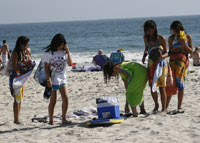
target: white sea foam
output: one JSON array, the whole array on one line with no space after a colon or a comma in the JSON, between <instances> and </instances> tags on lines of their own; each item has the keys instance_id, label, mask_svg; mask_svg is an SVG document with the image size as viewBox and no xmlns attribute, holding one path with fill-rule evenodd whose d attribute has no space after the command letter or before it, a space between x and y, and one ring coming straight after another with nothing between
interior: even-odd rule
<instances>
[{"instance_id":1,"label":"white sea foam","mask_svg":"<svg viewBox=\"0 0 200 143\"><path fill-rule=\"evenodd\" d=\"M71 53L72 61L78 64L76 65L81 67L84 66L86 67L86 68L91 66L93 65L92 61L93 57L98 53L95 52L83 52L79 53ZM128 61L132 61L140 63L142 63L141 60L142 60L143 52L139 51L124 51L123 53L125 57L125 60ZM43 56L43 54L34 54L33 53L32 58L36 63L38 65L40 61ZM105 53L109 58L110 54L111 53ZM68 69L70 69L69 67Z\"/></svg>"}]
</instances>

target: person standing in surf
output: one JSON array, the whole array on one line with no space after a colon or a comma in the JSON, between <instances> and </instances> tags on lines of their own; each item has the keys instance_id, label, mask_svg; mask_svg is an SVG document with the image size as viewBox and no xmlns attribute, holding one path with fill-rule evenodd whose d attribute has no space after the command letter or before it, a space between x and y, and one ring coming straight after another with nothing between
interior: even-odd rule
<instances>
[{"instance_id":1,"label":"person standing in surf","mask_svg":"<svg viewBox=\"0 0 200 143\"><path fill-rule=\"evenodd\" d=\"M68 108L68 100L67 79L66 69L67 63L70 67L72 65L72 61L67 43L63 34L56 34L51 41L50 45L45 48L46 50L43 59L45 70L45 71L47 78L47 84L49 88L52 88L52 92L51 93L49 107L48 106L49 115L50 119L49 124L53 125L54 123L53 119L54 109L56 103L57 95L57 90L59 90L61 94L62 100L62 123L64 124L68 124L72 122L66 120L66 115ZM54 73L51 77L50 74L50 69L54 68Z\"/></svg>"},{"instance_id":2,"label":"person standing in surf","mask_svg":"<svg viewBox=\"0 0 200 143\"><path fill-rule=\"evenodd\" d=\"M155 71L158 64L160 64L160 62L162 59L165 64L162 68L162 72L160 77L156 82L156 86L159 87L160 92L161 96L162 110L162 112L166 112L166 106L167 98L165 88L168 69L166 58L168 55L165 38L161 35L157 33L157 28L156 24L153 20L149 20L144 23L144 37L145 49L144 54L142 60L143 64L145 63L145 59L147 55L149 55L148 64L148 69L149 85L151 89L151 94L153 98L155 105L155 109L154 107L153 112L157 112L159 107L158 100L158 96L157 92L153 92L152 87L153 80Z\"/></svg>"}]
</instances>

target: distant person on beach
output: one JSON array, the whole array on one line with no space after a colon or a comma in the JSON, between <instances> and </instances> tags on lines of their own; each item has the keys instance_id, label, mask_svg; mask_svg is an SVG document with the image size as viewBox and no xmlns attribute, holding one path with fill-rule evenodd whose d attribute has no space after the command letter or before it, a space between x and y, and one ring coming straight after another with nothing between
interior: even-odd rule
<instances>
[{"instance_id":1,"label":"distant person on beach","mask_svg":"<svg viewBox=\"0 0 200 143\"><path fill-rule=\"evenodd\" d=\"M0 52L1 50L1 54L3 67L5 66L8 60L8 56L10 56L9 47L6 41L7 40L3 40L3 47L2 45Z\"/></svg>"},{"instance_id":2,"label":"distant person on beach","mask_svg":"<svg viewBox=\"0 0 200 143\"><path fill-rule=\"evenodd\" d=\"M192 55L193 61L193 66L200 66L200 56L199 51L200 53L200 47L195 47L195 50Z\"/></svg>"},{"instance_id":3,"label":"distant person on beach","mask_svg":"<svg viewBox=\"0 0 200 143\"><path fill-rule=\"evenodd\" d=\"M100 49L98 50L98 54L94 56L92 62L96 65L102 67L104 66L109 59L106 55L103 55L103 51L104 50Z\"/></svg>"},{"instance_id":4,"label":"distant person on beach","mask_svg":"<svg viewBox=\"0 0 200 143\"><path fill-rule=\"evenodd\" d=\"M9 83L11 94L14 98L13 110L14 112L14 123L19 124L20 124L19 117L20 112L21 108L21 102L23 101L24 95L24 86L20 89L18 93L13 89L13 83L14 79L24 73L28 68L32 68L33 66L31 63L26 61L24 52L25 52L28 47L29 40L28 38L24 36L20 36L17 40L16 45L14 49L10 61L11 59L11 67L10 76Z\"/></svg>"},{"instance_id":5,"label":"distant person on beach","mask_svg":"<svg viewBox=\"0 0 200 143\"><path fill-rule=\"evenodd\" d=\"M169 60L170 66L175 76L174 77L175 82L176 80L176 85L178 89L178 105L177 110L179 113L183 113L185 111L183 110L182 109L182 102L184 94L185 82L185 81L187 74L187 69L189 65L189 63L188 54L192 54L193 51L192 38L189 34L187 34L181 22L179 21L173 21L170 27L170 32L172 32L172 35L168 38L169 52L170 59ZM167 96L168 100L167 101L167 107L168 107L171 97L172 96Z\"/></svg>"},{"instance_id":6,"label":"distant person on beach","mask_svg":"<svg viewBox=\"0 0 200 143\"><path fill-rule=\"evenodd\" d=\"M157 33L157 28L156 24L153 20L149 20L144 23L144 37L145 49L144 54L142 60L143 64L145 63L145 59L147 55L149 55L148 64L148 69L149 85L151 89L151 92L155 105L153 112L157 112L159 107L158 100L158 95L156 91L155 92L152 90L154 75L155 75L156 67L161 64L159 63L164 63L162 67L162 73L158 73L162 75L157 79L156 83L155 83L157 87L159 87L160 92L161 96L162 110L162 112L166 112L166 107L167 97L165 89L166 83L166 79L168 71L168 67L167 63L166 58L168 55L165 38L161 35Z\"/></svg>"},{"instance_id":7,"label":"distant person on beach","mask_svg":"<svg viewBox=\"0 0 200 143\"><path fill-rule=\"evenodd\" d=\"M146 111L145 111L143 98L144 94L144 90L146 86L146 84L148 80L148 75L147 68L140 64L133 62L122 62L121 64L111 63L113 62L108 62L104 65L103 70L105 83L107 83L108 80L110 80L111 76L116 76L120 74L124 83L124 84L126 91L126 97L125 112L128 113L130 112L129 105L130 105L134 117L136 117L138 116L137 108L136 110L137 105L141 105L140 108L141 112L139 113L144 114L146 114Z\"/></svg>"},{"instance_id":8,"label":"distant person on beach","mask_svg":"<svg viewBox=\"0 0 200 143\"><path fill-rule=\"evenodd\" d=\"M118 49L117 52L115 52L111 53L110 57L110 61L114 63L121 63L126 60L125 59L123 52L122 54L123 49L121 48L122 49Z\"/></svg>"},{"instance_id":9,"label":"distant person on beach","mask_svg":"<svg viewBox=\"0 0 200 143\"><path fill-rule=\"evenodd\" d=\"M67 79L66 69L67 63L70 67L72 65L72 61L67 43L63 34L56 34L51 41L50 45L45 48L46 50L43 59L45 70L45 71L47 78L47 84L49 88L52 88L52 92L51 93L49 106L48 108L49 112L49 116L50 120L49 119L49 124L53 125L54 123L53 118L54 112L54 108L56 103L57 97L57 90L59 90L61 94L62 100L62 123L64 124L68 124L72 122L66 120L66 115L68 108L68 98ZM52 69L53 67L54 71L53 75L50 76L50 69Z\"/></svg>"}]
</instances>

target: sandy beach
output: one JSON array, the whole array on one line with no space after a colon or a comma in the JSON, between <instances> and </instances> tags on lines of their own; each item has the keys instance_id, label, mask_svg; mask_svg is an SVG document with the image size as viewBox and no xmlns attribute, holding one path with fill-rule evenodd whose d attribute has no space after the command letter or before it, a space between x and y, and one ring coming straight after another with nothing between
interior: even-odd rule
<instances>
[{"instance_id":1,"label":"sandy beach","mask_svg":"<svg viewBox=\"0 0 200 143\"><path fill-rule=\"evenodd\" d=\"M152 110L154 107L153 100L150 94L149 86L146 86L144 99L146 111L151 115L147 116L141 115L137 118L130 117L120 124L115 124L108 127L87 127L85 122L89 120L89 117L74 119L72 124L68 125L62 125L60 120L56 120L53 126L47 123L33 122L31 120L34 116L43 117L48 115L48 105L49 101L44 99L43 96L44 88L37 83L33 78L33 73L26 84L25 91L25 96L20 115L20 119L23 123L20 125L13 124L13 97L11 97L8 84L8 77L0 75L0 79L1 83L0 87L1 91L0 109L1 113L0 124L0 143L11 143L21 143L25 142L32 143L43 142L41 143L56 142L60 143L65 142L87 142L91 143L98 142L143 142L155 143L160 142L196 143L200 142L200 95L199 97L200 89L200 68L191 66L188 75L183 103L184 114L169 115L165 114L152 114ZM73 115L73 111L79 110L91 106L96 107L96 98L104 96L118 96L120 103L120 110L124 112L125 96L125 90L121 79L117 80L113 79L106 85L103 80L103 72L96 72L78 73L68 72L69 106L68 115ZM60 94L58 94L55 110L55 115L61 114L61 104L62 102ZM177 108L177 94L172 98L168 111L173 110ZM161 107L160 99L159 95L159 102Z\"/></svg>"}]
</instances>

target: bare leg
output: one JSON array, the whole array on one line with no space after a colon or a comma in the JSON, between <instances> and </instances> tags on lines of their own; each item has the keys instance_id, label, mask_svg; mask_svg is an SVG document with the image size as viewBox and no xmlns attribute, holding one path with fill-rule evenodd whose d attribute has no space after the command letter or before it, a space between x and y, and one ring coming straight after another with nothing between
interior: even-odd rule
<instances>
[{"instance_id":1,"label":"bare leg","mask_svg":"<svg viewBox=\"0 0 200 143\"><path fill-rule=\"evenodd\" d=\"M130 111L128 101L126 96L126 98L125 111L125 113L129 113Z\"/></svg>"},{"instance_id":2,"label":"bare leg","mask_svg":"<svg viewBox=\"0 0 200 143\"><path fill-rule=\"evenodd\" d=\"M131 107L133 115L133 117L138 117L138 114L136 106L132 106L134 107Z\"/></svg>"},{"instance_id":3,"label":"bare leg","mask_svg":"<svg viewBox=\"0 0 200 143\"><path fill-rule=\"evenodd\" d=\"M66 119L66 115L68 108L68 91L66 86L62 86L60 89L60 91L62 99L62 123L68 123L68 121Z\"/></svg>"},{"instance_id":4,"label":"bare leg","mask_svg":"<svg viewBox=\"0 0 200 143\"><path fill-rule=\"evenodd\" d=\"M151 94L155 104L155 106L153 110L153 112L157 112L159 107L158 100L158 96L157 92L153 92L151 87Z\"/></svg>"},{"instance_id":5,"label":"bare leg","mask_svg":"<svg viewBox=\"0 0 200 143\"><path fill-rule=\"evenodd\" d=\"M167 97L166 93L165 88L161 87L158 89L160 90L161 98L162 108L162 112L166 112L167 111L166 108L167 101Z\"/></svg>"},{"instance_id":6,"label":"bare leg","mask_svg":"<svg viewBox=\"0 0 200 143\"><path fill-rule=\"evenodd\" d=\"M144 105L144 100L140 106L140 114L146 114L146 111Z\"/></svg>"},{"instance_id":7,"label":"bare leg","mask_svg":"<svg viewBox=\"0 0 200 143\"><path fill-rule=\"evenodd\" d=\"M17 103L16 100L16 98L14 98L13 108L14 116L14 123L16 124L20 124L19 119L19 115L21 107L21 103Z\"/></svg>"},{"instance_id":8,"label":"bare leg","mask_svg":"<svg viewBox=\"0 0 200 143\"><path fill-rule=\"evenodd\" d=\"M50 120L49 119L49 124L53 125L54 124L53 119L54 109L56 102L57 95L56 94L56 90L52 90L51 96L50 99L49 107L48 108L49 112L49 116Z\"/></svg>"},{"instance_id":9,"label":"bare leg","mask_svg":"<svg viewBox=\"0 0 200 143\"><path fill-rule=\"evenodd\" d=\"M178 94L178 109L181 109L182 103L184 92L184 90L182 90L180 91L179 89Z\"/></svg>"},{"instance_id":10,"label":"bare leg","mask_svg":"<svg viewBox=\"0 0 200 143\"><path fill-rule=\"evenodd\" d=\"M167 96L167 99L166 110L168 107L172 96Z\"/></svg>"}]
</instances>

